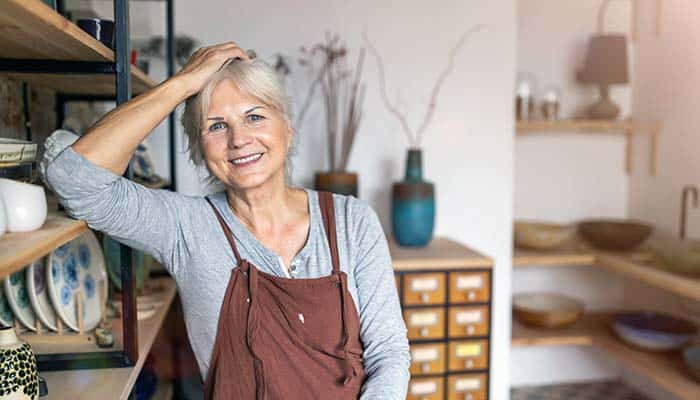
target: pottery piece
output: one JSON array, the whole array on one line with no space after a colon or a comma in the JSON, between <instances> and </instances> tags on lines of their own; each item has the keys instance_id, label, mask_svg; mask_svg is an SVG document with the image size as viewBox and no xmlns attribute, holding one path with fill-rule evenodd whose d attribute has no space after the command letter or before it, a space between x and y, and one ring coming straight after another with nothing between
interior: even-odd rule
<instances>
[{"instance_id":1,"label":"pottery piece","mask_svg":"<svg viewBox=\"0 0 700 400\"><path fill-rule=\"evenodd\" d=\"M47 216L47 204L44 189L42 186L35 185L8 179L0 178L0 195L4 200L7 219L7 231L12 232L26 232L35 230L41 227L45 221Z\"/></svg>"},{"instance_id":2,"label":"pottery piece","mask_svg":"<svg viewBox=\"0 0 700 400\"><path fill-rule=\"evenodd\" d=\"M641 311L643 312L626 312L616 314L612 322L613 329L623 341L641 349L655 351L666 351L680 348L697 335L698 329L692 322L665 314Z\"/></svg>"},{"instance_id":3,"label":"pottery piece","mask_svg":"<svg viewBox=\"0 0 700 400\"><path fill-rule=\"evenodd\" d=\"M513 313L515 318L522 323L528 325L537 327L550 328L562 327L573 323L580 318L583 313L584 309L583 303L571 297L553 293L527 293L513 296Z\"/></svg>"},{"instance_id":4,"label":"pottery piece","mask_svg":"<svg viewBox=\"0 0 700 400\"><path fill-rule=\"evenodd\" d=\"M38 387L38 380L36 358L29 344L19 339L16 335L14 329L7 327L0 327L0 400L35 400L39 398Z\"/></svg>"},{"instance_id":5,"label":"pottery piece","mask_svg":"<svg viewBox=\"0 0 700 400\"><path fill-rule=\"evenodd\" d=\"M514 242L516 247L527 249L544 250L550 250L559 247L570 240L573 236L575 232L570 226L556 224L520 221L514 224Z\"/></svg>"},{"instance_id":6,"label":"pottery piece","mask_svg":"<svg viewBox=\"0 0 700 400\"><path fill-rule=\"evenodd\" d=\"M435 191L433 183L423 180L422 173L422 154L421 149L409 149L407 158L405 177L403 181L394 183L392 193L392 219L393 235L396 241L400 246L421 247L426 246L431 240L433 236L435 213Z\"/></svg>"},{"instance_id":7,"label":"pottery piece","mask_svg":"<svg viewBox=\"0 0 700 400\"><path fill-rule=\"evenodd\" d=\"M36 317L29 298L26 282L26 273L23 269L10 275L4 282L4 289L6 298L15 316L23 326L32 331L36 331Z\"/></svg>"},{"instance_id":8,"label":"pottery piece","mask_svg":"<svg viewBox=\"0 0 700 400\"><path fill-rule=\"evenodd\" d=\"M625 220L605 219L599 220L591 220L583 221L578 224L578 231L582 237L596 247L601 249L615 251L628 251L632 250L641 244L650 236L652 229L650 225L639 222Z\"/></svg>"},{"instance_id":9,"label":"pottery piece","mask_svg":"<svg viewBox=\"0 0 700 400\"><path fill-rule=\"evenodd\" d=\"M34 312L43 325L54 331L57 331L56 319L57 317L49 296L46 280L46 268L47 258L44 257L30 264L26 271L27 290Z\"/></svg>"},{"instance_id":10,"label":"pottery piece","mask_svg":"<svg viewBox=\"0 0 700 400\"><path fill-rule=\"evenodd\" d=\"M663 266L672 271L678 273L692 275L700 275L700 240L692 239L679 240L674 238L660 241L654 246L658 254L660 255L664 262Z\"/></svg>"},{"instance_id":11,"label":"pottery piece","mask_svg":"<svg viewBox=\"0 0 700 400\"><path fill-rule=\"evenodd\" d=\"M2 289L3 280L0 280L0 327L5 326L10 327L14 325L14 315L12 311L11 307L8 302Z\"/></svg>"},{"instance_id":12,"label":"pottery piece","mask_svg":"<svg viewBox=\"0 0 700 400\"><path fill-rule=\"evenodd\" d=\"M100 328L96 328L95 330L96 342L99 347L104 348L108 348L114 346L114 336L112 331L108 329Z\"/></svg>"}]
</instances>

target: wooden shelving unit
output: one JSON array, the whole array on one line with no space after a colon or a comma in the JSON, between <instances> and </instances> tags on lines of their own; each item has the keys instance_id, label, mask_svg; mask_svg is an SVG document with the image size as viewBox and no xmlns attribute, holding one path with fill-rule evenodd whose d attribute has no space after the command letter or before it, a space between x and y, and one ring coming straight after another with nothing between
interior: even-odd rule
<instances>
[{"instance_id":1,"label":"wooden shelving unit","mask_svg":"<svg viewBox=\"0 0 700 400\"><path fill-rule=\"evenodd\" d=\"M446 238L435 238L426 247L418 248L400 247L393 240L389 239L389 244L394 268L402 271L458 268L461 269L468 267L473 268L491 268L493 264L493 260L450 239Z\"/></svg>"},{"instance_id":2,"label":"wooden shelving unit","mask_svg":"<svg viewBox=\"0 0 700 400\"><path fill-rule=\"evenodd\" d=\"M12 0L0 0L0 53L0 58L11 59L26 59L59 61L115 62L115 56L113 51L58 13L40 1ZM2 72L3 75L34 84L54 89L65 94L113 95L115 91L114 74L107 73L98 75L93 73L79 74L63 74L47 71L12 73ZM132 93L139 94L155 86L155 82L139 69L131 66Z\"/></svg>"},{"instance_id":3,"label":"wooden shelving unit","mask_svg":"<svg viewBox=\"0 0 700 400\"><path fill-rule=\"evenodd\" d=\"M677 352L665 353L646 352L630 347L617 338L609 326L610 313L596 313L585 315L572 326L554 330L538 329L527 327L514 320L512 332L512 346L542 346L587 345L594 346L611 356L624 366L645 376L656 384L684 400L695 400L700 392L700 384L692 378L686 370Z\"/></svg>"},{"instance_id":4,"label":"wooden shelving unit","mask_svg":"<svg viewBox=\"0 0 700 400\"><path fill-rule=\"evenodd\" d=\"M7 233L0 237L0 279L24 267L35 260L46 255L59 246L70 241L89 229L85 222L76 220L69 217L62 212L49 212L47 219L43 226L35 231L23 233Z\"/></svg>"},{"instance_id":5,"label":"wooden shelving unit","mask_svg":"<svg viewBox=\"0 0 700 400\"><path fill-rule=\"evenodd\" d=\"M538 266L561 266L584 265L594 265L596 258L595 253L570 246L571 247L544 252L545 251L528 250L517 248L513 249L513 265L517 267Z\"/></svg>"},{"instance_id":6,"label":"wooden shelving unit","mask_svg":"<svg viewBox=\"0 0 700 400\"><path fill-rule=\"evenodd\" d=\"M165 289L162 293L164 303L153 317L139 322L138 328L139 357L134 367L107 369L79 370L44 372L40 373L47 381L49 392L47 400L72 399L128 399L132 389L148 355L153 343L176 293L176 283L170 278L158 278L158 280ZM121 331L121 321L117 319L113 328L116 333Z\"/></svg>"}]
</instances>

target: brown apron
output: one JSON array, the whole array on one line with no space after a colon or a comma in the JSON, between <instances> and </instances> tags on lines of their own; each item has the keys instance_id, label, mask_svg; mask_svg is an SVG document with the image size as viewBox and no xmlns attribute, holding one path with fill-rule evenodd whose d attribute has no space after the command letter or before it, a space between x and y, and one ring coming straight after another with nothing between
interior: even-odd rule
<instances>
[{"instance_id":1,"label":"brown apron","mask_svg":"<svg viewBox=\"0 0 700 400\"><path fill-rule=\"evenodd\" d=\"M205 386L205 399L253 399L262 400L357 399L365 378L362 359L363 349L359 333L359 318L348 289L347 275L340 271L336 236L335 217L332 196L329 192L319 192L319 201L331 254L333 268L331 276L311 279L294 279L278 277L258 270L254 265L240 257L231 232L221 216L209 199L238 263L237 268L233 268L221 308L216 337Z\"/></svg>"}]
</instances>

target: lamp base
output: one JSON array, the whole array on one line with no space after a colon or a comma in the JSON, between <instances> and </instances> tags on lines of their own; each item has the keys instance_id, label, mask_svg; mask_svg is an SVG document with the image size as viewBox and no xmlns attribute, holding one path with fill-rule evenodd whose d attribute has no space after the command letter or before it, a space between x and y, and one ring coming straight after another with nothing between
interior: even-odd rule
<instances>
[{"instance_id":1,"label":"lamp base","mask_svg":"<svg viewBox=\"0 0 700 400\"><path fill-rule=\"evenodd\" d=\"M601 120L602 119L616 119L619 115L620 111L620 107L618 106L610 99L607 86L600 85L602 86L600 87L601 95L600 100L589 107L588 112L589 118Z\"/></svg>"}]
</instances>

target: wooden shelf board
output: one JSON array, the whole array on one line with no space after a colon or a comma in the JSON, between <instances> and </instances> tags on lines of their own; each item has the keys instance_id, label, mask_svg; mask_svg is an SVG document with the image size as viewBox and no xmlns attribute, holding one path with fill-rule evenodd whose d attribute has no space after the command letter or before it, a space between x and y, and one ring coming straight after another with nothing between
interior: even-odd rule
<instances>
[{"instance_id":1,"label":"wooden shelf board","mask_svg":"<svg viewBox=\"0 0 700 400\"><path fill-rule=\"evenodd\" d=\"M665 353L647 352L633 348L624 343L613 333L608 324L611 313L595 313L585 315L574 325L560 329L551 330L528 328L514 320L512 346L549 346L572 345L593 345L614 358L623 365L647 377L661 387L683 399L694 400L700 391L700 384L692 378L686 370L678 352Z\"/></svg>"},{"instance_id":2,"label":"wooden shelf board","mask_svg":"<svg viewBox=\"0 0 700 400\"><path fill-rule=\"evenodd\" d=\"M447 238L440 237L436 237L425 247L420 248L404 247L399 246L392 240L389 241L392 263L395 271L429 270L438 269L492 268L493 264L493 260L457 242Z\"/></svg>"},{"instance_id":3,"label":"wooden shelf board","mask_svg":"<svg viewBox=\"0 0 700 400\"><path fill-rule=\"evenodd\" d=\"M115 58L114 52L39 0L0 0L0 58L21 59L38 59L51 60L113 62ZM68 94L84 94L109 95L115 93L114 75L78 74L43 74L3 73L5 76L52 88ZM155 82L140 70L132 65L132 93L137 94L155 86Z\"/></svg>"},{"instance_id":4,"label":"wooden shelf board","mask_svg":"<svg viewBox=\"0 0 700 400\"><path fill-rule=\"evenodd\" d=\"M596 257L594 253L588 251L571 248L567 249L544 251L528 250L515 248L513 252L513 265L517 267L538 266L560 266L583 265L594 265Z\"/></svg>"},{"instance_id":5,"label":"wooden shelf board","mask_svg":"<svg viewBox=\"0 0 700 400\"><path fill-rule=\"evenodd\" d=\"M659 122L642 122L629 119L623 120L597 120L577 119L553 120L526 120L516 121L516 130L518 134L531 133L558 132L570 132L572 131L590 133L625 133L629 131L633 133L639 133L657 130L659 126Z\"/></svg>"},{"instance_id":6,"label":"wooden shelf board","mask_svg":"<svg viewBox=\"0 0 700 400\"><path fill-rule=\"evenodd\" d=\"M61 399L112 399L117 398L127 400L130 393L142 368L159 330L174 298L177 290L175 282L172 278L158 278L165 289L163 293L165 302L153 317L139 322L138 328L139 346L139 357L134 367L106 369L40 372L40 374L46 379L49 391L46 400ZM115 332L122 328L120 324L115 324L114 328Z\"/></svg>"},{"instance_id":7,"label":"wooden shelf board","mask_svg":"<svg viewBox=\"0 0 700 400\"><path fill-rule=\"evenodd\" d=\"M48 254L54 249L71 240L88 230L87 224L83 221L79 221L68 217L64 212L49 212L47 219L42 227L36 231L20 233L6 233L0 237L0 279L24 267L35 260Z\"/></svg>"}]
</instances>

